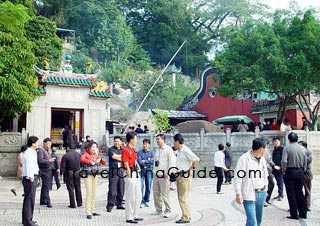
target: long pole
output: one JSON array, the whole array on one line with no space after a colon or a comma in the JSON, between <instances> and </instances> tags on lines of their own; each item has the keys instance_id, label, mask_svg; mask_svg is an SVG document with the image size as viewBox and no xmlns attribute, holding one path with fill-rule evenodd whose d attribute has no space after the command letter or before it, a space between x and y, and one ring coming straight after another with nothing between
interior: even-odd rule
<instances>
[{"instance_id":1,"label":"long pole","mask_svg":"<svg viewBox=\"0 0 320 226\"><path fill-rule=\"evenodd\" d=\"M186 39L180 46L178 49L167 64L158 77L152 86L149 90L148 93L147 93L142 101L136 111L137 112L139 111L146 99L154 87L165 71L175 57L184 45L186 43Z\"/></svg>"}]
</instances>

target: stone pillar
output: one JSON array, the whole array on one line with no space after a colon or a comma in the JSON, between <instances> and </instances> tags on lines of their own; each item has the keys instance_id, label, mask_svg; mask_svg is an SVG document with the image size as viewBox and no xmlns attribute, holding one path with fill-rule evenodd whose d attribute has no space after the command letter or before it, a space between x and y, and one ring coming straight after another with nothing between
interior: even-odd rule
<instances>
[{"instance_id":1,"label":"stone pillar","mask_svg":"<svg viewBox=\"0 0 320 226\"><path fill-rule=\"evenodd\" d=\"M230 142L231 144L231 128L227 128L226 131L226 142Z\"/></svg>"},{"instance_id":2,"label":"stone pillar","mask_svg":"<svg viewBox=\"0 0 320 226\"><path fill-rule=\"evenodd\" d=\"M258 126L256 126L255 129L255 138L261 137L260 136L260 130Z\"/></svg>"},{"instance_id":3,"label":"stone pillar","mask_svg":"<svg viewBox=\"0 0 320 226\"><path fill-rule=\"evenodd\" d=\"M22 131L21 144L22 142L21 146L25 144L27 144L27 139L28 135L25 128L22 128Z\"/></svg>"},{"instance_id":4,"label":"stone pillar","mask_svg":"<svg viewBox=\"0 0 320 226\"><path fill-rule=\"evenodd\" d=\"M205 132L204 128L201 128L200 133L200 151L202 152L204 148L204 138Z\"/></svg>"},{"instance_id":5,"label":"stone pillar","mask_svg":"<svg viewBox=\"0 0 320 226\"><path fill-rule=\"evenodd\" d=\"M105 131L105 139L102 141L105 143L106 147L110 147L110 135L108 129Z\"/></svg>"},{"instance_id":6,"label":"stone pillar","mask_svg":"<svg viewBox=\"0 0 320 226\"><path fill-rule=\"evenodd\" d=\"M18 132L18 117L17 116L13 118L13 132Z\"/></svg>"}]
</instances>

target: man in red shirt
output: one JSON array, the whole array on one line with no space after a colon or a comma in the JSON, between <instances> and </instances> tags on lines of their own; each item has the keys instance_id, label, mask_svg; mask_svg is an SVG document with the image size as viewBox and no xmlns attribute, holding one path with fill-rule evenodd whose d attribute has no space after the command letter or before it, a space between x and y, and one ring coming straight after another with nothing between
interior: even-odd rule
<instances>
[{"instance_id":1,"label":"man in red shirt","mask_svg":"<svg viewBox=\"0 0 320 226\"><path fill-rule=\"evenodd\" d=\"M126 223L132 223L136 224L138 221L142 221L143 219L139 217L140 204L142 199L141 192L141 185L139 175L139 169L137 161L137 157L136 150L133 148L137 141L137 135L135 132L131 131L126 134L127 147L126 145L123 150L121 159L124 170L126 175L125 178L125 205Z\"/></svg>"}]
</instances>

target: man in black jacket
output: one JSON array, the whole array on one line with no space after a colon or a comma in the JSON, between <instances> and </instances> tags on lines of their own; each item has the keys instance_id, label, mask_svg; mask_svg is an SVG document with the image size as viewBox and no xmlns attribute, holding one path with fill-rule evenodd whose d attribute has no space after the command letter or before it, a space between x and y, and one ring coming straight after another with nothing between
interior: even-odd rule
<instances>
[{"instance_id":1,"label":"man in black jacket","mask_svg":"<svg viewBox=\"0 0 320 226\"><path fill-rule=\"evenodd\" d=\"M232 161L232 152L230 148L231 148L231 145L228 141L226 144L226 149L224 150L225 158L225 164L228 169L231 169ZM229 184L233 183L231 181L232 176L230 171L224 171L225 179L224 185L225 184Z\"/></svg>"},{"instance_id":2,"label":"man in black jacket","mask_svg":"<svg viewBox=\"0 0 320 226\"><path fill-rule=\"evenodd\" d=\"M278 137L274 137L276 138L273 138L274 149L272 153L272 161L273 161L275 165L273 170L273 174L275 177L277 183L278 189L278 196L274 198L280 201L283 199L283 174L281 168L281 162L283 150L283 146L281 145L280 138Z\"/></svg>"},{"instance_id":3,"label":"man in black jacket","mask_svg":"<svg viewBox=\"0 0 320 226\"><path fill-rule=\"evenodd\" d=\"M70 205L67 207L72 208L76 208L75 201L75 197L76 195L77 206L80 207L82 206L82 195L81 190L80 169L80 153L79 153L73 149L69 149L69 150L62 158L62 162L61 171L60 173L64 175L68 192L69 194L69 201Z\"/></svg>"}]
</instances>

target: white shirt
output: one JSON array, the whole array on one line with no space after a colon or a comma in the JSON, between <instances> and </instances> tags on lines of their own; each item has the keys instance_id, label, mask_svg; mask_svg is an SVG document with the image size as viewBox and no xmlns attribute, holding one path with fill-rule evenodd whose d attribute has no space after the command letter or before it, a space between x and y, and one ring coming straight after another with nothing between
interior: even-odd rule
<instances>
[{"instance_id":1,"label":"white shirt","mask_svg":"<svg viewBox=\"0 0 320 226\"><path fill-rule=\"evenodd\" d=\"M225 164L225 156L224 152L219 150L220 151L215 152L214 159L214 166L216 167L227 168Z\"/></svg>"},{"instance_id":2,"label":"white shirt","mask_svg":"<svg viewBox=\"0 0 320 226\"><path fill-rule=\"evenodd\" d=\"M27 179L31 179L30 178L34 179L35 175L38 175L39 173L39 169L37 159L37 151L29 147L25 152L23 156L22 165L22 175L23 177L27 177Z\"/></svg>"},{"instance_id":3,"label":"white shirt","mask_svg":"<svg viewBox=\"0 0 320 226\"><path fill-rule=\"evenodd\" d=\"M159 161L159 166L157 167L156 165L154 168L154 172L156 172L160 170L163 170L165 174L167 174L171 167L172 168L176 166L176 157L171 147L166 144L164 144L164 146L156 151L154 155L155 159L155 161Z\"/></svg>"},{"instance_id":4,"label":"white shirt","mask_svg":"<svg viewBox=\"0 0 320 226\"><path fill-rule=\"evenodd\" d=\"M177 165L178 171L185 171L189 170L193 162L201 160L186 146L184 144L183 146L179 151L178 149L177 156Z\"/></svg>"}]
</instances>

